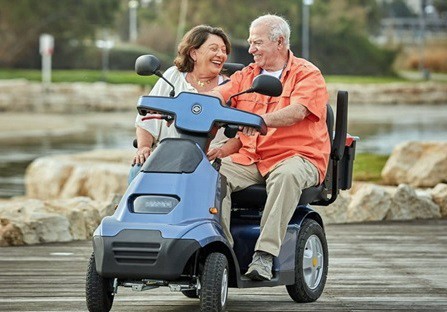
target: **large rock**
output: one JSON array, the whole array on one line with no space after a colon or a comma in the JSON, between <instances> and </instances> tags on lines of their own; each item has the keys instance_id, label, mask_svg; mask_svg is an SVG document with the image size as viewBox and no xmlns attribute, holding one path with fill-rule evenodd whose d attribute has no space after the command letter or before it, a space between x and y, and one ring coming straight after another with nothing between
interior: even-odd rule
<instances>
[{"instance_id":1,"label":"large rock","mask_svg":"<svg viewBox=\"0 0 447 312\"><path fill-rule=\"evenodd\" d=\"M347 209L347 221L352 222L375 221L383 220L389 211L391 204L391 196L384 187L372 184L363 184L355 193L352 198Z\"/></svg>"},{"instance_id":2,"label":"large rock","mask_svg":"<svg viewBox=\"0 0 447 312\"><path fill-rule=\"evenodd\" d=\"M382 171L382 177L385 183L393 185L406 184L417 187L433 187L440 183L447 181L447 142L406 142L397 146L393 151Z\"/></svg>"},{"instance_id":3,"label":"large rock","mask_svg":"<svg viewBox=\"0 0 447 312\"><path fill-rule=\"evenodd\" d=\"M389 220L403 220L424 219L441 218L440 206L433 200L429 190L416 190L407 184L402 184L397 187L383 186L366 183L362 183L358 185L354 185L351 199L347 208L347 213L346 222L359 222Z\"/></svg>"},{"instance_id":4,"label":"large rock","mask_svg":"<svg viewBox=\"0 0 447 312\"><path fill-rule=\"evenodd\" d=\"M123 194L127 186L127 179L130 167L131 160L134 155L134 151L105 150L97 150L89 152L72 155L67 155L51 156L39 158L32 162L27 169L25 177L26 193L27 197L41 199L70 198L80 196L86 196L98 201L109 201L118 194Z\"/></svg>"},{"instance_id":5,"label":"large rock","mask_svg":"<svg viewBox=\"0 0 447 312\"><path fill-rule=\"evenodd\" d=\"M0 246L17 245L23 245L54 242L63 242L75 240L83 240L91 238L93 232L103 217L112 214L114 210L114 205L110 203L94 201L86 197L71 198L73 199L44 201L35 199L15 199L8 201L4 201L0 203Z\"/></svg>"},{"instance_id":6,"label":"large rock","mask_svg":"<svg viewBox=\"0 0 447 312\"><path fill-rule=\"evenodd\" d=\"M413 189L409 185L401 184L397 188L392 198L392 204L388 213L385 219L392 220L402 220L425 219L441 218L440 207L431 200L431 195L426 192L422 192L419 194Z\"/></svg>"},{"instance_id":7,"label":"large rock","mask_svg":"<svg viewBox=\"0 0 447 312\"><path fill-rule=\"evenodd\" d=\"M439 183L435 188L431 190L431 195L433 199L433 200L440 208L440 212L442 217L447 217L447 184L443 183Z\"/></svg>"},{"instance_id":8,"label":"large rock","mask_svg":"<svg viewBox=\"0 0 447 312\"><path fill-rule=\"evenodd\" d=\"M351 196L348 191L340 191L340 192L337 198L331 205L327 206L312 206L313 209L320 214L325 224L347 223L347 209L349 204L351 200Z\"/></svg>"}]
</instances>

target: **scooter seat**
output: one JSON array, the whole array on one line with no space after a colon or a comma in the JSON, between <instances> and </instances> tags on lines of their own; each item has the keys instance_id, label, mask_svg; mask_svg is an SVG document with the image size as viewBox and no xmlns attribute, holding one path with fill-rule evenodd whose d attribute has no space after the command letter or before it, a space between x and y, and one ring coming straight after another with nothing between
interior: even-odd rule
<instances>
[{"instance_id":1,"label":"scooter seat","mask_svg":"<svg viewBox=\"0 0 447 312\"><path fill-rule=\"evenodd\" d=\"M256 209L262 211L266 202L267 196L265 185L261 184L249 186L249 187L240 191L232 193L232 204L233 208L239 208ZM306 205L312 203L312 202L321 200L323 192L324 187L322 183L321 185L304 189L301 196L299 200L299 205Z\"/></svg>"}]
</instances>

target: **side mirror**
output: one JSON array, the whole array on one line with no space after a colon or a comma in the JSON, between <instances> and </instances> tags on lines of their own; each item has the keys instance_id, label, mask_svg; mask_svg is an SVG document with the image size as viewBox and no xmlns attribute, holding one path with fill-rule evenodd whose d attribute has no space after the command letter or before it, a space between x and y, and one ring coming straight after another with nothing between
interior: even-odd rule
<instances>
[{"instance_id":1,"label":"side mirror","mask_svg":"<svg viewBox=\"0 0 447 312\"><path fill-rule=\"evenodd\" d=\"M266 95L273 96L280 96L282 92L282 85L280 81L280 80L275 77L268 75L263 74L255 77L249 92L254 92Z\"/></svg>"},{"instance_id":2,"label":"side mirror","mask_svg":"<svg viewBox=\"0 0 447 312\"><path fill-rule=\"evenodd\" d=\"M268 75L263 74L255 77L252 84L252 87L247 90L238 93L231 96L226 103L227 106L231 106L231 102L232 98L242 94L256 92L264 95L275 96L280 96L282 92L282 85L279 79L275 77Z\"/></svg>"},{"instance_id":3,"label":"side mirror","mask_svg":"<svg viewBox=\"0 0 447 312\"><path fill-rule=\"evenodd\" d=\"M173 85L164 77L163 76L160 70L161 64L158 58L152 55L142 55L137 58L135 64L135 70L138 75L145 76L150 76L155 74L156 75L164 80L168 84L172 87L172 89L170 93L170 97L174 97L175 95L175 89Z\"/></svg>"},{"instance_id":4,"label":"side mirror","mask_svg":"<svg viewBox=\"0 0 447 312\"><path fill-rule=\"evenodd\" d=\"M145 76L157 75L157 76L161 75L160 70L161 64L158 58L152 55L142 55L137 58L135 64L135 70L138 75Z\"/></svg>"}]
</instances>

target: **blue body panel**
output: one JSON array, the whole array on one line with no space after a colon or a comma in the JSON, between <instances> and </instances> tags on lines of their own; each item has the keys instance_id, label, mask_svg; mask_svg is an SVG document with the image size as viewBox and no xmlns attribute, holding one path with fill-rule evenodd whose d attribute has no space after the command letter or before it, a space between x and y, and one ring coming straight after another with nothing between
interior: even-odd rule
<instances>
[{"instance_id":1,"label":"blue body panel","mask_svg":"<svg viewBox=\"0 0 447 312\"><path fill-rule=\"evenodd\" d=\"M195 171L189 174L153 173L141 172L132 182L121 200L115 213L111 216L104 218L94 235L109 236L114 236L124 229L159 230L163 238L181 238L191 230L204 224L212 224L206 227L210 234L222 231L220 225L220 214L213 215L208 211L212 207L216 207L216 191L218 187L218 173L211 165L205 156ZM179 204L168 214L154 214L132 213L131 208L133 199L139 195L149 195L170 195L179 198Z\"/></svg>"},{"instance_id":2,"label":"blue body panel","mask_svg":"<svg viewBox=\"0 0 447 312\"><path fill-rule=\"evenodd\" d=\"M280 254L274 260L274 272L285 271L293 271L295 266L295 258L297 237L303 220L315 212L307 206L299 206L296 210L290 222L289 223L286 235L281 247ZM245 272L248 268L248 265L251 261L254 248L260 233L260 228L258 224L250 224L242 219L234 218L233 217L231 230L235 243L234 250L239 262L241 272Z\"/></svg>"}]
</instances>

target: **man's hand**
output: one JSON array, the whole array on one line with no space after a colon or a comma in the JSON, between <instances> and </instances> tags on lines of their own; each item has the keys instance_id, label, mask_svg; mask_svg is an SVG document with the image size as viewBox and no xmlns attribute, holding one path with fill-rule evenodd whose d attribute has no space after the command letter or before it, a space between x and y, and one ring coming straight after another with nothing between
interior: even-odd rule
<instances>
[{"instance_id":1,"label":"man's hand","mask_svg":"<svg viewBox=\"0 0 447 312\"><path fill-rule=\"evenodd\" d=\"M240 131L242 131L242 133L248 136L252 136L257 135L255 134L259 131L257 129L250 127L242 126L244 127L240 127Z\"/></svg>"},{"instance_id":2,"label":"man's hand","mask_svg":"<svg viewBox=\"0 0 447 312\"><path fill-rule=\"evenodd\" d=\"M149 156L151 152L151 149L148 147L142 147L138 148L137 152L133 160L132 165L132 166L138 164L138 165L142 165L146 160Z\"/></svg>"},{"instance_id":3,"label":"man's hand","mask_svg":"<svg viewBox=\"0 0 447 312\"><path fill-rule=\"evenodd\" d=\"M239 138L231 138L226 141L221 147L217 148L213 148L208 151L207 156L210 161L211 161L217 158L224 158L230 155L239 151L239 150L242 146L242 144Z\"/></svg>"},{"instance_id":4,"label":"man's hand","mask_svg":"<svg viewBox=\"0 0 447 312\"><path fill-rule=\"evenodd\" d=\"M210 149L207 154L207 157L209 161L211 161L217 158L221 158L225 157L224 153L221 148L213 148L215 149Z\"/></svg>"}]
</instances>

